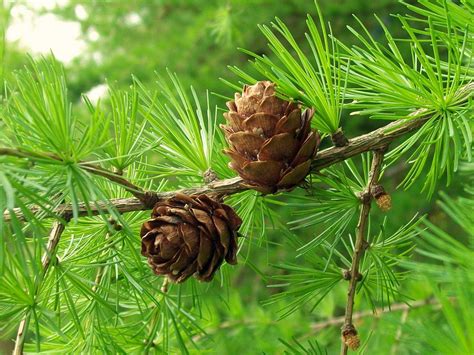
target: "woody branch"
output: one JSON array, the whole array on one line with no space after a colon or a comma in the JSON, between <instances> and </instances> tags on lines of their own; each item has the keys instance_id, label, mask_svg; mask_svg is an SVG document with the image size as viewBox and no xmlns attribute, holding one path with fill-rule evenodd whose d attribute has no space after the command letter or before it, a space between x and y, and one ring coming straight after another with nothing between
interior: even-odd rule
<instances>
[{"instance_id":1,"label":"woody branch","mask_svg":"<svg viewBox=\"0 0 474 355\"><path fill-rule=\"evenodd\" d=\"M118 213L123 213L151 209L156 202L173 196L177 193L192 194L205 194L226 196L241 192L248 189L239 177L211 182L207 185L173 191L159 192L145 191L119 175L103 168L83 161L80 165L90 173L101 176L123 187L136 197L113 199L107 202L99 201L89 206L80 203L78 211L79 216L103 214L107 214L108 207L113 206ZM317 155L312 164L312 171L315 172L328 167L365 152L376 150L387 145L396 139L415 131L433 117L430 113L425 115L426 109L420 109L412 113L412 118L398 120L373 131L351 139L342 147L333 147L322 150ZM46 158L42 155L36 156L30 152L6 148L0 148L0 155L8 155L35 160L35 159ZM474 92L474 83L469 83L460 89L457 94L460 102L465 102L469 100ZM67 204L56 207L56 211L63 211L67 213L72 213L72 205ZM20 209L11 209L18 219L25 219ZM40 206L31 206L31 213L37 213L41 211ZM4 220L11 220L10 212L4 212Z\"/></svg>"},{"instance_id":2,"label":"woody branch","mask_svg":"<svg viewBox=\"0 0 474 355\"><path fill-rule=\"evenodd\" d=\"M389 143L399 137L414 131L422 126L430 117L428 116L409 120L397 121L366 134L350 139L348 144L343 147L331 147L319 152L312 164L312 171L314 172L338 163L352 157L371 150L376 149ZM141 191L139 197L112 199L108 203L98 202L88 209L85 205L79 205L79 216L93 214L106 213L106 207L111 204L120 213L151 209L156 202L173 196L179 192L187 194L202 194L231 195L248 189L240 177L215 181L207 185L174 191L159 192L143 191L137 187L133 190ZM87 170L94 174L100 171L99 175L125 187L133 185L121 177L111 172L105 174L104 169L95 168ZM33 159L35 158L24 154L18 155L16 150L0 148L0 155L12 155ZM58 207L57 209L72 213L72 205L66 204ZM20 209L12 209L19 219L24 218ZM38 206L31 206L31 212L36 213L42 209ZM10 212L4 212L4 220L11 220Z\"/></svg>"}]
</instances>

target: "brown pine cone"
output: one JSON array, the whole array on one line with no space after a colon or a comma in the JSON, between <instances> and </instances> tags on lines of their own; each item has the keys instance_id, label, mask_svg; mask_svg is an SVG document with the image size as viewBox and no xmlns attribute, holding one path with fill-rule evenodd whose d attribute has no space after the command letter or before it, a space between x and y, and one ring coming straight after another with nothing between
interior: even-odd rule
<instances>
[{"instance_id":1,"label":"brown pine cone","mask_svg":"<svg viewBox=\"0 0 474 355\"><path fill-rule=\"evenodd\" d=\"M312 159L316 154L320 139L318 132L311 130L310 123L313 114L313 110L305 110L302 115L300 107L293 103L279 98L275 95L275 85L268 81L261 81L251 86L244 86L243 93L235 93L235 100L225 103L230 111L223 114L228 125L221 125L231 149L223 150L231 159L229 166L234 170L253 188L265 193L272 193L280 189L290 189L301 183L309 172Z\"/></svg>"},{"instance_id":2,"label":"brown pine cone","mask_svg":"<svg viewBox=\"0 0 474 355\"><path fill-rule=\"evenodd\" d=\"M237 242L237 233L242 221L231 207L213 200L206 195L190 196L178 194L174 197L158 203L154 207L150 219L142 225L141 232L142 243L141 254L146 257L155 274L160 275L165 275L172 281L179 283L193 275L201 281L210 281L222 263L224 259L230 264L236 264Z\"/></svg>"}]
</instances>

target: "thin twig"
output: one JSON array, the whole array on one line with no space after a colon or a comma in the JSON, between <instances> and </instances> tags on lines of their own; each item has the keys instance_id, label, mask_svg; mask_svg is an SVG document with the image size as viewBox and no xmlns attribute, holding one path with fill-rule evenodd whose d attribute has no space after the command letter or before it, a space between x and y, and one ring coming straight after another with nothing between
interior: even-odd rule
<instances>
[{"instance_id":1,"label":"thin twig","mask_svg":"<svg viewBox=\"0 0 474 355\"><path fill-rule=\"evenodd\" d=\"M350 274L351 277L349 283L344 323L342 328L342 332L343 339L341 347L341 354L346 355L348 350L348 344L347 337L357 337L357 332L353 324L353 318L354 300L356 292L356 287L358 282L359 266L363 254L368 245L365 236L368 218L372 199L371 192L371 188L378 183L379 176L382 168L384 154L386 150L386 146L373 152L373 156L371 168L367 185L365 190L361 195L361 205L359 219L356 230L356 240L352 260Z\"/></svg>"},{"instance_id":2,"label":"thin twig","mask_svg":"<svg viewBox=\"0 0 474 355\"><path fill-rule=\"evenodd\" d=\"M78 165L83 169L95 175L103 177L113 182L122 186L140 200L145 199L145 193L143 189L127 180L119 173L111 171L89 162L79 162ZM0 147L0 156L10 156L36 161L55 160L53 161L64 162L63 158L51 153L41 153L29 151L19 148L14 148Z\"/></svg>"},{"instance_id":3,"label":"thin twig","mask_svg":"<svg viewBox=\"0 0 474 355\"><path fill-rule=\"evenodd\" d=\"M409 309L405 309L402 314L398 327L393 345L392 346L390 354L392 355L396 355L398 353L398 349L402 336L403 332L403 328L408 319Z\"/></svg>"},{"instance_id":4,"label":"thin twig","mask_svg":"<svg viewBox=\"0 0 474 355\"><path fill-rule=\"evenodd\" d=\"M111 249L115 250L116 249L113 243L109 243L109 239L110 239L112 235L120 231L123 227L119 224L118 224L116 220L111 217L108 221L108 227L111 227L112 232L108 231L105 235L105 243L109 245ZM106 268L106 265L100 265L97 270L92 289L92 292L97 292L98 289L104 275L104 272ZM97 260L100 262L100 259L107 254L107 250L103 250L99 255Z\"/></svg>"},{"instance_id":5,"label":"thin twig","mask_svg":"<svg viewBox=\"0 0 474 355\"><path fill-rule=\"evenodd\" d=\"M159 321L160 316L162 307L155 307L153 310L154 314L153 315L153 319L149 322L150 326L150 330L144 342L145 346L144 353L147 354L149 353L149 349L155 346L154 340L156 335L156 331L157 325ZM165 298L168 292L169 286L170 281L169 281L168 277L164 277L162 285L160 289L163 297L161 301L165 303Z\"/></svg>"},{"instance_id":6,"label":"thin twig","mask_svg":"<svg viewBox=\"0 0 474 355\"><path fill-rule=\"evenodd\" d=\"M415 301L409 304L405 303L399 303L393 304L389 307L381 308L376 308L375 311L371 310L366 310L353 313L352 317L352 321L355 322L366 317L380 317L384 314L398 311L402 311L414 309L430 305L435 309L439 309L441 306L439 302L433 299L428 299L426 300L421 300ZM345 320L345 315L343 316L331 318L320 322L313 323L310 325L311 331L306 337L312 337L316 333L323 329L333 326L340 325L344 324Z\"/></svg>"},{"instance_id":7,"label":"thin twig","mask_svg":"<svg viewBox=\"0 0 474 355\"><path fill-rule=\"evenodd\" d=\"M55 221L52 226L45 251L42 257L42 269L35 279L34 292L35 299L40 289L41 284L45 277L55 254L61 236L64 231L66 226L63 222ZM28 309L24 317L20 322L17 333L13 355L20 355L23 353L23 349L25 338L31 315L31 309ZM67 221L70 215L64 214L63 219Z\"/></svg>"},{"instance_id":8,"label":"thin twig","mask_svg":"<svg viewBox=\"0 0 474 355\"><path fill-rule=\"evenodd\" d=\"M367 317L379 318L384 314L400 311L411 310L427 306L431 306L433 310L441 309L441 304L436 300L430 298L425 300L418 300L409 304L405 303L397 303L385 308L377 308L374 310L366 310L353 313L353 322ZM218 332L219 331L241 326L250 327L260 325L261 322L250 319L242 319L244 320L232 321L225 321L220 323L217 327L206 330L206 334L201 334L193 336L193 341L197 342L210 335ZM298 338L300 340L305 340L309 338L313 338L315 334L322 330L333 326L337 326L343 324L345 320L345 316L341 316L327 319L323 321L311 323L309 332L303 336ZM265 323L265 326L277 324L279 321L270 321Z\"/></svg>"},{"instance_id":9,"label":"thin twig","mask_svg":"<svg viewBox=\"0 0 474 355\"><path fill-rule=\"evenodd\" d=\"M103 275L104 275L105 266L104 265L100 265L97 270L92 289L92 292L97 292L100 283L101 283ZM110 233L108 231L105 235L105 242L107 243L110 237ZM103 250L99 255L99 261L103 256L103 255L107 253L105 249L104 252Z\"/></svg>"}]
</instances>

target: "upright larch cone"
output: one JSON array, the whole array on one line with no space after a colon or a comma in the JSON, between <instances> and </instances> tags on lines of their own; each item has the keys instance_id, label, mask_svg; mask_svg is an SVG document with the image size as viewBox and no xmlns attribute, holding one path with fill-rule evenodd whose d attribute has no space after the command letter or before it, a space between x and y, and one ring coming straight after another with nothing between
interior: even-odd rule
<instances>
[{"instance_id":1,"label":"upright larch cone","mask_svg":"<svg viewBox=\"0 0 474 355\"><path fill-rule=\"evenodd\" d=\"M156 275L165 275L172 281L179 283L193 275L201 281L210 281L222 263L224 259L230 264L236 264L237 242L237 233L242 221L231 207L212 199L205 195L191 196L178 194L174 197L157 203L152 210L151 219L142 224L141 233L141 253L148 258L148 262Z\"/></svg>"},{"instance_id":2,"label":"upright larch cone","mask_svg":"<svg viewBox=\"0 0 474 355\"><path fill-rule=\"evenodd\" d=\"M230 148L223 151L231 158L230 167L240 175L248 185L264 193L272 193L280 189L290 189L301 183L309 172L311 163L317 151L320 139L320 135L309 126L314 111L307 109L302 113L299 106L291 102L278 98L275 94L275 85L268 81L261 81L253 85L244 87L242 94L236 92L234 101L226 102L230 111L223 114L228 124L220 126L224 132Z\"/></svg>"}]
</instances>

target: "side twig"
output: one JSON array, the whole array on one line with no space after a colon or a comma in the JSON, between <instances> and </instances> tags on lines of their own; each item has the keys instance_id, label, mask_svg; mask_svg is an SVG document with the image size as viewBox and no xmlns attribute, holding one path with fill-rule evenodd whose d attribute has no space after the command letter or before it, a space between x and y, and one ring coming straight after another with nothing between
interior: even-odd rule
<instances>
[{"instance_id":1,"label":"side twig","mask_svg":"<svg viewBox=\"0 0 474 355\"><path fill-rule=\"evenodd\" d=\"M405 309L402 314L395 337L395 339L390 352L391 355L395 355L398 354L398 351L400 343L402 338L404 325L406 324L410 310L409 309Z\"/></svg>"},{"instance_id":2,"label":"side twig","mask_svg":"<svg viewBox=\"0 0 474 355\"><path fill-rule=\"evenodd\" d=\"M361 205L359 219L356 230L356 240L352 260L346 307L344 324L341 331L342 339L341 354L346 355L349 347L353 349L357 349L359 345L359 340L357 332L353 324L353 318L354 302L359 273L359 265L365 250L368 246L365 236L368 218L372 199L371 192L371 188L377 184L381 170L386 147L383 147L373 152L373 158L367 186L360 196L361 200Z\"/></svg>"},{"instance_id":3,"label":"side twig","mask_svg":"<svg viewBox=\"0 0 474 355\"><path fill-rule=\"evenodd\" d=\"M124 187L128 191L134 195L137 199L142 200L145 198L145 193L143 189L127 180L119 173L111 171L89 162L79 162L78 165L86 171L95 175L103 177L111 181ZM0 147L0 156L11 156L26 159L33 161L38 161L53 160L59 162L63 162L63 160L57 155L49 153L41 153L28 151L18 148L12 148Z\"/></svg>"},{"instance_id":4,"label":"side twig","mask_svg":"<svg viewBox=\"0 0 474 355\"><path fill-rule=\"evenodd\" d=\"M372 317L379 318L388 313L411 310L427 306L431 306L431 310L438 310L441 308L441 304L435 299L430 298L425 300L419 300L409 303L411 304L401 303L392 304L390 308L378 308L374 310L365 310L353 313L353 322L368 317ZM241 326L250 327L262 325L259 321L244 319L243 320L233 321L224 321L214 328L206 330L206 334L201 334L193 336L193 341L197 342L208 336L223 330ZM314 338L315 333L327 328L343 324L345 320L345 316L340 316L313 323L310 324L310 332L298 338L298 340L305 340L309 338ZM277 324L279 321L270 321L263 324L266 326Z\"/></svg>"},{"instance_id":5,"label":"side twig","mask_svg":"<svg viewBox=\"0 0 474 355\"><path fill-rule=\"evenodd\" d=\"M149 331L147 336L144 340L144 354L149 354L151 348L155 347L155 337L157 333L157 328L160 324L160 317L162 310L161 311L162 306L158 307L154 307L152 317L151 315L152 320L148 322L150 324ZM162 294L162 298L161 302L166 302L165 298L167 295L169 289L169 285L170 281L167 277L164 277L162 285L160 289Z\"/></svg>"},{"instance_id":6,"label":"side twig","mask_svg":"<svg viewBox=\"0 0 474 355\"><path fill-rule=\"evenodd\" d=\"M411 304L404 303L400 303L392 304L390 308L377 308L375 311L371 310L366 310L353 313L352 318L352 322L362 319L366 317L374 317L378 318L387 313L391 313L399 311L403 311L415 309L427 306L431 306L433 310L437 310L441 308L441 304L436 300L430 298L425 300L419 300L409 303ZM303 338L309 337L313 337L315 333L332 326L341 325L345 323L345 316L331 318L323 321L312 323L310 326L311 332L307 335Z\"/></svg>"},{"instance_id":7,"label":"side twig","mask_svg":"<svg viewBox=\"0 0 474 355\"><path fill-rule=\"evenodd\" d=\"M42 257L42 269L35 279L34 290L34 297L35 299L40 290L42 282L45 278L51 264L54 259L57 247L61 236L64 231L66 226L63 222L55 221L52 226L45 251ZM31 308L26 310L25 315L20 322L17 333L13 355L19 355L23 354L23 348L28 327L31 316ZM70 215L66 214L62 216L65 221L69 221Z\"/></svg>"}]
</instances>

